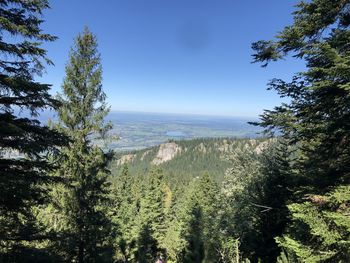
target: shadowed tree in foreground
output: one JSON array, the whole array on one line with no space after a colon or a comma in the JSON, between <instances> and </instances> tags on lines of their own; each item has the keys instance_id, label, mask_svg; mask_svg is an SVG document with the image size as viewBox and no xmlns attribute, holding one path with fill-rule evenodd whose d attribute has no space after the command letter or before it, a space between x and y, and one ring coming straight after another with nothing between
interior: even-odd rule
<instances>
[{"instance_id":1,"label":"shadowed tree in foreground","mask_svg":"<svg viewBox=\"0 0 350 263\"><path fill-rule=\"evenodd\" d=\"M314 0L299 3L295 12L293 24L284 28L274 41L260 41L253 44L255 62L266 63L278 60L289 54L306 61L307 71L296 74L291 82L286 82L280 79L274 79L270 84L270 88L276 90L282 97L289 97L291 101L264 113L260 125L269 129L279 129L283 137L287 138L298 147L300 153L296 164L297 175L300 180L299 186L294 190L296 202L288 206L292 217L293 223L283 237L276 239L289 255L294 256L304 262L350 262L349 242L350 228L349 206L350 198L350 139L350 31L350 0Z\"/></svg>"},{"instance_id":2,"label":"shadowed tree in foreground","mask_svg":"<svg viewBox=\"0 0 350 263\"><path fill-rule=\"evenodd\" d=\"M44 185L53 182L56 178L47 176L48 172L54 167L48 163L47 155L55 151L57 146L64 144L64 137L40 123L37 119L41 109L55 108L59 105L49 94L50 85L36 82L35 77L40 76L44 69L44 64L53 64L46 56L46 50L40 47L42 43L55 40L54 36L43 33L40 27L42 22L41 17L43 11L49 7L48 2L44 0L32 1L26 1L22 0L10 1L5 0L0 3L0 111L0 219L0 261L11 262L29 261L29 257L34 257L39 250L34 248L32 241L50 239L37 223L33 214L33 208L46 202L46 193ZM20 110L24 112L27 117L19 117Z\"/></svg>"}]
</instances>

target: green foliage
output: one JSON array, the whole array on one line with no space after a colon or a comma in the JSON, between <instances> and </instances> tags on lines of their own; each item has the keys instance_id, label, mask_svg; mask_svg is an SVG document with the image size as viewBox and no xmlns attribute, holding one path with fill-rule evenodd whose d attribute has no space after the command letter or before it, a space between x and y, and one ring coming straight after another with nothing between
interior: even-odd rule
<instances>
[{"instance_id":1,"label":"green foliage","mask_svg":"<svg viewBox=\"0 0 350 263\"><path fill-rule=\"evenodd\" d=\"M149 224L153 233L154 239L161 243L164 237L165 231L164 227L165 219L165 186L162 171L158 169L152 171L148 176L148 181L146 185L143 197L140 204L140 215L144 224Z\"/></svg>"},{"instance_id":2,"label":"green foliage","mask_svg":"<svg viewBox=\"0 0 350 263\"><path fill-rule=\"evenodd\" d=\"M292 250L299 258L306 259L310 262L320 262L330 260L340 262L344 262L348 261L350 253L349 246L350 220L349 215L349 207L343 203L350 199L350 186L341 186L324 196L316 195L311 195L306 198L310 201L292 204L288 206L293 215L294 228L298 230L295 236L303 237L303 242L293 239L289 234L277 239L281 246L288 250Z\"/></svg>"},{"instance_id":3,"label":"green foliage","mask_svg":"<svg viewBox=\"0 0 350 263\"><path fill-rule=\"evenodd\" d=\"M203 262L212 262L218 257L217 252L217 248L220 246L217 242L219 236L218 227L218 221L217 214L218 216L219 207L218 203L220 195L220 190L218 186L208 173L204 173L204 174L199 180L196 191L196 195L197 201L201 209L203 220L203 225L204 253L205 257Z\"/></svg>"},{"instance_id":4,"label":"green foliage","mask_svg":"<svg viewBox=\"0 0 350 263\"><path fill-rule=\"evenodd\" d=\"M157 252L158 251L157 242L158 241L153 238L154 232L152 231L152 227L147 224L142 224L141 227L137 241L137 251L135 255L136 262L145 263L151 262L155 261Z\"/></svg>"},{"instance_id":5,"label":"green foliage","mask_svg":"<svg viewBox=\"0 0 350 263\"><path fill-rule=\"evenodd\" d=\"M293 257L292 259L285 251L282 251L279 257L278 257L276 262L279 263L287 263L300 262L298 261Z\"/></svg>"},{"instance_id":6,"label":"green foliage","mask_svg":"<svg viewBox=\"0 0 350 263\"><path fill-rule=\"evenodd\" d=\"M293 185L291 171L289 156L290 151L284 142L276 139L268 141L261 153L255 153L248 150L236 151L230 156L234 167L228 170L222 185L223 196L221 197L222 209L220 228L224 234L221 234L222 244L232 239L241 241L240 252L244 258L249 258L255 262L260 259L264 262L274 262L280 251L274 239L275 236L282 233L288 222L288 212L286 204L291 195L289 188Z\"/></svg>"},{"instance_id":7,"label":"green foliage","mask_svg":"<svg viewBox=\"0 0 350 263\"><path fill-rule=\"evenodd\" d=\"M229 263L251 263L251 261L250 260L246 258L242 258L239 246L240 246L240 244L239 239L229 238L228 238L220 244L219 257L216 262Z\"/></svg>"},{"instance_id":8,"label":"green foliage","mask_svg":"<svg viewBox=\"0 0 350 263\"><path fill-rule=\"evenodd\" d=\"M178 185L169 188L169 181L164 176L162 171L154 168L147 176L141 175L139 180L137 176L129 174L127 167L125 164L122 173L114 179L113 199L118 200L112 213L114 220L121 230L116 240L119 250L116 256L118 260L137 262L144 260L150 262L160 255L170 262L214 262L217 258L217 250L220 245L217 241L218 235L217 215L219 210L218 203L220 195L219 187L209 174L205 174L199 178L195 178L188 184ZM125 187L130 181L137 185L139 192ZM133 211L133 215L127 214L123 211Z\"/></svg>"},{"instance_id":9,"label":"green foliage","mask_svg":"<svg viewBox=\"0 0 350 263\"><path fill-rule=\"evenodd\" d=\"M53 169L53 165L48 162L48 154L58 151L56 147L64 144L64 137L59 133L44 126L37 120L40 110L47 108L55 109L58 105L57 101L52 98L48 92L50 85L36 82L35 78L43 73L45 64L52 64L46 55L46 50L42 48L41 44L55 40L55 37L41 32L42 12L50 6L46 0L30 1L19 0L15 1L7 0L0 3L0 50L2 54L0 64L1 71L0 78L0 176L0 261L12 262L27 261L36 257L46 258L47 254L34 246L38 241L52 239L38 223L33 213L34 207L47 202L47 192L44 186L59 179L47 176L47 173ZM20 117L19 111L23 111L29 115L28 117Z\"/></svg>"},{"instance_id":10,"label":"green foliage","mask_svg":"<svg viewBox=\"0 0 350 263\"><path fill-rule=\"evenodd\" d=\"M116 227L115 232L117 232L116 239L117 250L115 257L120 260L129 260L133 257L132 253L135 240L133 234L133 228L135 221L134 217L138 210L139 197L137 197L133 191L133 187L138 188L138 184L130 174L127 165L125 164L122 171L121 175L117 179L113 185L113 190L111 194L112 208L110 212L112 221Z\"/></svg>"},{"instance_id":11,"label":"green foliage","mask_svg":"<svg viewBox=\"0 0 350 263\"><path fill-rule=\"evenodd\" d=\"M221 262L226 263L240 263L241 261L241 257L239 249L239 245L240 245L239 239L235 239L231 237L227 238L228 239L223 240L221 246L220 245L219 255Z\"/></svg>"},{"instance_id":12,"label":"green foliage","mask_svg":"<svg viewBox=\"0 0 350 263\"><path fill-rule=\"evenodd\" d=\"M158 167L162 169L171 186L175 186L177 184L182 185L188 183L193 178L202 176L205 172L209 173L214 180L219 183L223 180L226 170L232 166L227 158L233 150L247 147L247 151L254 151L265 139L254 139L250 140L246 139L196 139L185 141L173 141L183 150L168 162L161 163ZM148 149L130 152L115 153L115 157L110 166L111 171L114 176L120 173L123 167L118 161L124 156L128 154L135 155L135 158L128 163L130 174L139 175L147 174L152 168L152 162L155 158L159 149L159 145Z\"/></svg>"},{"instance_id":13,"label":"green foliage","mask_svg":"<svg viewBox=\"0 0 350 263\"><path fill-rule=\"evenodd\" d=\"M110 126L104 124L104 118L108 112L105 100L105 95L102 90L101 79L102 70L100 63L100 56L97 51L97 41L95 36L86 28L84 33L78 36L71 51L70 60L66 67L66 77L63 84L63 94L59 98L62 105L58 110L59 122L55 127L71 138L69 145L61 150L60 160L60 168L55 172L64 177L67 183L63 192L52 198L57 200L56 204L56 212L61 215L64 225L59 233L60 237L55 245L65 260L83 262L96 262L111 261L111 252L108 246L109 237L112 235L110 222L106 214L106 207L108 200L109 188L107 163L110 158L100 148L91 144L91 136L97 134L103 136Z\"/></svg>"},{"instance_id":14,"label":"green foliage","mask_svg":"<svg viewBox=\"0 0 350 263\"><path fill-rule=\"evenodd\" d=\"M155 259L158 254L162 254L164 250L164 240L166 233L167 218L166 218L171 200L171 194L165 183L162 171L158 169L152 170L146 177L138 178L133 177L128 173L128 168L125 164L121 175L115 180L111 197L114 207L111 209L112 219L118 230L118 234L116 238L117 252L115 256L117 260L148 262L152 259ZM142 183L141 179L144 179Z\"/></svg>"},{"instance_id":15,"label":"green foliage","mask_svg":"<svg viewBox=\"0 0 350 263\"><path fill-rule=\"evenodd\" d=\"M273 41L259 41L253 44L255 62L261 62L265 66L290 54L306 61L306 71L296 74L290 83L276 78L268 86L290 101L262 114L260 124L271 135L277 132L279 138L265 139L199 139L188 141L169 141L176 150L175 155L163 162L155 162L162 146L129 153L121 153L111 162L111 154L98 147L112 126L104 121L109 110L102 87L102 69L95 36L87 29L77 37L67 65L62 94L55 101L48 93L50 85L34 82L35 77L43 71L43 62L51 63L40 46L42 42L55 40L53 36L41 33L41 14L48 6L47 1L6 1L0 3L1 52L10 59L0 62L0 148L0 262L152 262L161 257L168 262L281 262L350 262L350 189L349 185L350 163L350 109L350 47L349 14L350 2L346 0L315 0L298 3L293 24L284 28ZM59 120L49 128L37 121L38 109L57 108ZM21 118L15 113L18 108L29 112L30 118ZM5 42L3 36L18 37ZM61 155L51 155L57 151L58 145Z\"/></svg>"},{"instance_id":16,"label":"green foliage","mask_svg":"<svg viewBox=\"0 0 350 263\"><path fill-rule=\"evenodd\" d=\"M299 154L295 163L295 174L298 178L298 185L294 188L295 198L294 203L288 205L293 221L285 235L277 239L280 244L289 255L296 256L301 262L346 262L350 261L348 246L349 240L348 217L343 213L350 201L348 193L350 144L348 139L350 131L349 122L349 109L350 101L349 78L350 66L348 62L350 51L348 44L350 40L349 27L349 0L313 0L299 4L294 15L294 22L291 26L287 26L277 37L276 41L261 41L253 44L255 61L267 62L281 58L290 53L306 61L307 70L294 76L293 80L289 83L279 79L272 80L269 87L276 90L283 97L289 97L292 101L263 114L261 125L272 131L277 128L284 138L288 138L298 149ZM334 199L337 192L338 199Z\"/></svg>"},{"instance_id":17,"label":"green foliage","mask_svg":"<svg viewBox=\"0 0 350 263\"><path fill-rule=\"evenodd\" d=\"M191 205L189 208L188 216L184 222L185 224L182 235L186 243L184 250L181 253L180 262L191 262L198 263L202 262L205 256L204 242L203 231L203 217L202 210L200 206L196 200L192 200Z\"/></svg>"},{"instance_id":18,"label":"green foliage","mask_svg":"<svg viewBox=\"0 0 350 263\"><path fill-rule=\"evenodd\" d=\"M142 194L134 197L134 203L139 202L140 209L136 213L137 220L124 220L129 229L134 229L134 237L129 240L129 246L134 245L141 230L140 222L148 222L148 233L158 243L153 245L159 249L149 253L154 255L161 252L166 255L169 262L208 262L250 259L256 262L260 259L266 262L275 261L281 250L273 237L281 234L288 222L288 211L286 203L291 197L291 188L295 183L291 173L295 152L284 140L231 140L224 139L220 140L200 140L181 142L174 142L182 147L186 145L187 151L179 153L166 165L160 163L159 167L171 167L171 162L175 162L180 165L185 156L190 159L204 160L196 157L204 154L213 155L217 154L222 162L232 161L232 168L228 169L222 183L216 184L220 179L208 173L198 176L187 174L187 180L174 181L169 175L161 179L162 183L154 179L154 172L147 176L140 174L132 174L125 176L126 167L124 163L121 175L112 177L117 189L124 185L123 181L129 180L133 185L135 181L142 180ZM157 148L133 153L136 157L128 164L135 168L143 166L150 170L152 166L152 161L157 153ZM141 214L142 206L149 207L153 202L155 206L146 210L147 217ZM238 247L231 246L231 240L241 240L238 252ZM233 256L233 251L238 253L238 256ZM123 197L127 198L128 194L124 192ZM164 205L158 200L165 200ZM159 227L151 228L152 224ZM163 216L153 216L158 213ZM165 186L159 188L160 183ZM162 237L156 237L155 233ZM158 217L163 220L157 221ZM133 258L129 257L132 263Z\"/></svg>"}]
</instances>

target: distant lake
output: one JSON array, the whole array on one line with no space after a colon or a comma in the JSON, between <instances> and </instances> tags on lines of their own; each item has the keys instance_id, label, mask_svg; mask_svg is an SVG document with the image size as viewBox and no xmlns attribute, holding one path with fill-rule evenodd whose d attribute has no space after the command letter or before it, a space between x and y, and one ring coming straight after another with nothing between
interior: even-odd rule
<instances>
[{"instance_id":1,"label":"distant lake","mask_svg":"<svg viewBox=\"0 0 350 263\"><path fill-rule=\"evenodd\" d=\"M257 121L257 119L251 118L233 117L211 116L172 114L147 113L129 112L119 112L113 111L107 117L113 124L112 134L121 138L112 142L109 146L116 151L127 151L146 148L164 143L170 139L187 140L198 138L221 138L225 137L246 138L251 138L258 137L261 130L259 127L253 126L248 124L249 121Z\"/></svg>"}]
</instances>

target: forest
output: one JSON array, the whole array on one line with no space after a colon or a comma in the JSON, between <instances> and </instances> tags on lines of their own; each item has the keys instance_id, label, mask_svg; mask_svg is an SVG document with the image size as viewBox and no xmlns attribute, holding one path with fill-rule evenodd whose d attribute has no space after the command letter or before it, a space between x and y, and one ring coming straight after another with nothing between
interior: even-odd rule
<instances>
[{"instance_id":1,"label":"forest","mask_svg":"<svg viewBox=\"0 0 350 263\"><path fill-rule=\"evenodd\" d=\"M119 162L121 155L101 148L94 140L107 140L113 124L105 120L110 110L102 84L102 65L97 38L87 26L76 36L69 53L60 92L54 96L50 93L51 85L36 81L52 63L44 46L56 40L57 36L43 31L43 12L50 7L48 0L2 0L0 4L0 229L0 262L133 262L234 263L263 262L294 263L305 262L346 263L350 261L350 0L313 0L299 2L293 15L293 22L282 30L271 40L262 40L252 43L252 60L264 68L275 61L296 59L305 62L305 71L295 73L291 81L275 78L268 83L268 89L276 91L285 102L261 113L260 120L250 124L265 128L263 137L258 139L198 139L190 141L170 141L180 149L171 161L152 162L161 146L126 154L135 154L135 160ZM51 109L59 116L46 125L39 121L40 112ZM29 112L29 117L22 116L20 112Z\"/></svg>"}]
</instances>

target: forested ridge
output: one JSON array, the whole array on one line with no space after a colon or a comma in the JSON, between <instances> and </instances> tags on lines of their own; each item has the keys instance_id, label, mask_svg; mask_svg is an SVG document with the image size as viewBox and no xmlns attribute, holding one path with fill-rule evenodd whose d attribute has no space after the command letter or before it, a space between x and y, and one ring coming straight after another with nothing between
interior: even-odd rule
<instances>
[{"instance_id":1,"label":"forested ridge","mask_svg":"<svg viewBox=\"0 0 350 263\"><path fill-rule=\"evenodd\" d=\"M158 146L134 151L115 153L113 160L109 163L112 174L112 180L118 176L123 170L124 164L128 166L129 172L134 175L139 175L146 174L155 167L160 168L172 183L189 181L194 178L202 176L205 173L209 173L214 180L220 184L223 180L227 169L232 168L232 163L230 159L233 154L240 155L244 152L248 152L261 153L269 144L271 140L264 138L247 139L231 138L200 138L189 140L171 140Z\"/></svg>"},{"instance_id":2,"label":"forested ridge","mask_svg":"<svg viewBox=\"0 0 350 263\"><path fill-rule=\"evenodd\" d=\"M280 59L298 59L305 62L305 71L296 73L290 83L276 77L267 86L288 101L262 113L260 121L252 124L266 128L262 139L198 139L190 141L170 141L157 147L129 153L115 153L101 149L93 140L107 141L112 124L104 120L110 109L102 85L102 63L98 48L98 39L87 27L76 37L69 52L61 91L55 96L49 95L50 85L35 81L51 62L41 44L55 41L56 37L42 31L42 13L50 6L48 1L4 0L0 4L0 262L209 262L326 262L350 262L350 64L350 0L315 0L299 3L293 15L293 23L279 32L273 40L264 40L252 43L253 61L265 67ZM55 110L58 117L46 126L38 121L39 112L47 109ZM19 114L22 110L30 113L28 118Z\"/></svg>"}]
</instances>

